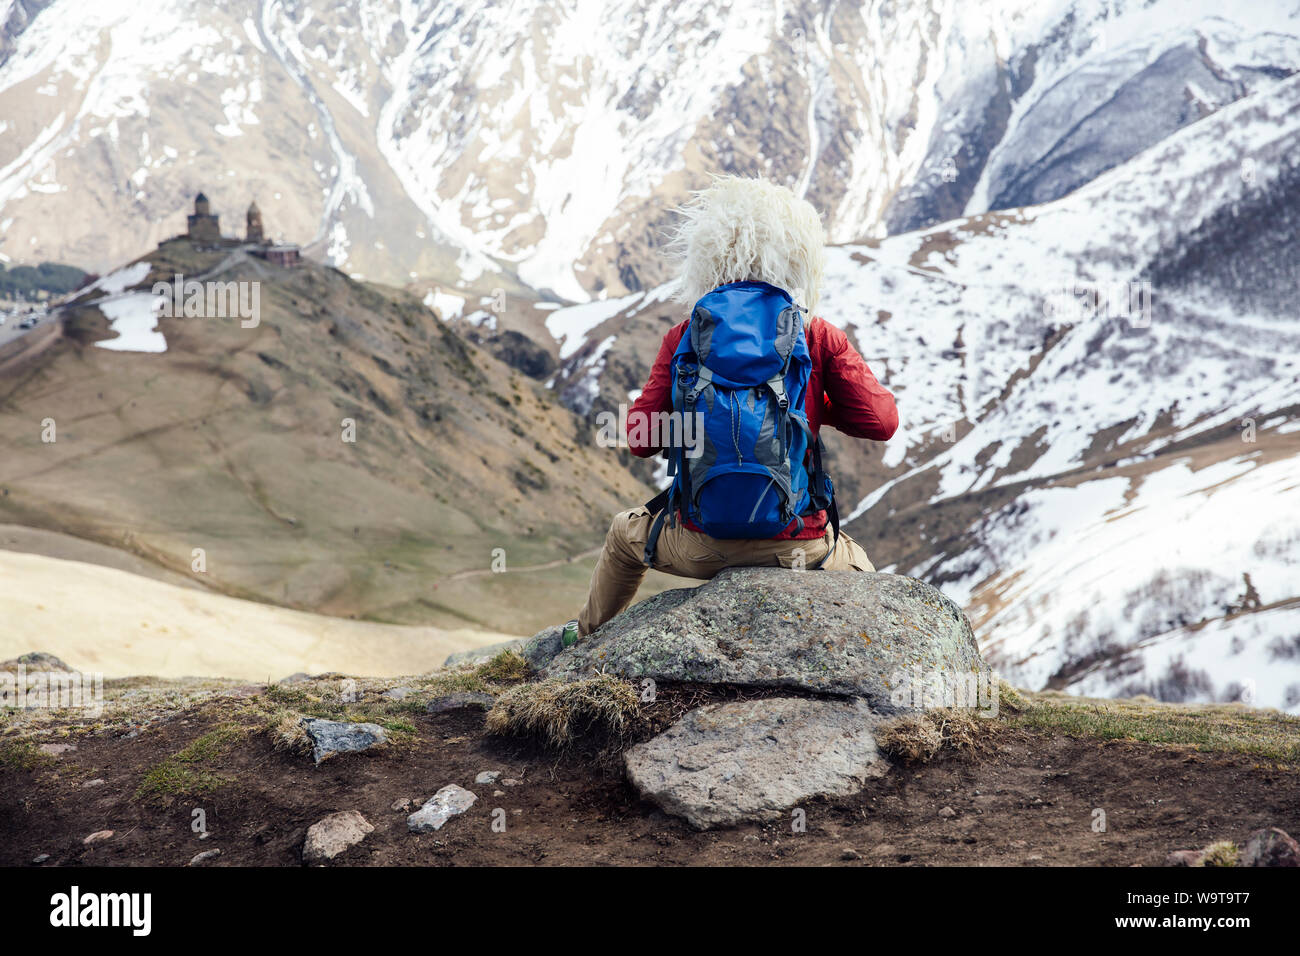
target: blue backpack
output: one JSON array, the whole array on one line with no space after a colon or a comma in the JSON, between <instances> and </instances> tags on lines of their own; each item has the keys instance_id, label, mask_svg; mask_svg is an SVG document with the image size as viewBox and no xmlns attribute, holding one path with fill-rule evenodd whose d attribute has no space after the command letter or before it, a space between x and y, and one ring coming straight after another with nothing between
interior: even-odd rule
<instances>
[{"instance_id":1,"label":"blue backpack","mask_svg":"<svg viewBox=\"0 0 1300 956\"><path fill-rule=\"evenodd\" d=\"M828 508L835 538L839 533L831 480L822 467L822 445L808 426L804 401L812 367L803 327L803 313L788 293L765 282L743 281L720 286L696 301L688 327L671 360L673 412L667 449L671 486L646 505L656 516L647 539L644 562L652 566L660 531L677 511L710 536L723 539L763 539L775 537L794 521L801 531L805 515Z\"/></svg>"}]
</instances>

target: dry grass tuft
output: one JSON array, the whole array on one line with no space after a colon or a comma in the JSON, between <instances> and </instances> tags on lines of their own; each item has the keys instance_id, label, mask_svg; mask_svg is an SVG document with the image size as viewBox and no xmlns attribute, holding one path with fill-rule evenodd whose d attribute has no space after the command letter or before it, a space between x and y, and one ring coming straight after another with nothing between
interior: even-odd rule
<instances>
[{"instance_id":1,"label":"dry grass tuft","mask_svg":"<svg viewBox=\"0 0 1300 956\"><path fill-rule=\"evenodd\" d=\"M1198 865L1204 867L1237 867L1239 858L1239 849L1233 841L1219 841L1207 847Z\"/></svg>"},{"instance_id":2,"label":"dry grass tuft","mask_svg":"<svg viewBox=\"0 0 1300 956\"><path fill-rule=\"evenodd\" d=\"M487 715L486 730L492 735L533 738L552 748L565 749L582 737L623 739L641 715L641 703L631 684L624 680L610 676L600 675L589 679L566 681L556 678L516 686L502 694Z\"/></svg>"},{"instance_id":3,"label":"dry grass tuft","mask_svg":"<svg viewBox=\"0 0 1300 956\"><path fill-rule=\"evenodd\" d=\"M936 709L894 718L881 724L875 732L877 743L882 752L906 764L926 763L943 751L974 753L978 750L981 738L992 730L993 721L982 718L972 711L952 709Z\"/></svg>"},{"instance_id":4,"label":"dry grass tuft","mask_svg":"<svg viewBox=\"0 0 1300 956\"><path fill-rule=\"evenodd\" d=\"M507 650L499 653L475 669L474 673L486 684L514 684L527 680L531 672L527 660L515 650Z\"/></svg>"}]
</instances>

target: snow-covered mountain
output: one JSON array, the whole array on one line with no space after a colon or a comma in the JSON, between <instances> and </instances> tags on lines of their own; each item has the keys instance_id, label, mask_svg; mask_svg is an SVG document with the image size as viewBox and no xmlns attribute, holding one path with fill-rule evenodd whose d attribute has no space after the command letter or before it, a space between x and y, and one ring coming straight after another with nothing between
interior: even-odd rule
<instances>
[{"instance_id":1,"label":"snow-covered mountain","mask_svg":"<svg viewBox=\"0 0 1300 956\"><path fill-rule=\"evenodd\" d=\"M272 233L303 242L347 270L392 282L424 279L443 286L529 286L574 302L649 288L666 278L655 252L673 205L714 171L758 173L792 184L825 212L832 240L843 243L986 211L1055 199L1198 118L1295 69L1300 60L1296 0L1257 2L1233 12L1207 0L1085 0L790 2L767 0L521 0L509 4L430 0L0 0L0 253L12 261L67 260L101 271L180 231L194 193L203 188L234 233L251 198L258 200Z\"/></svg>"}]
</instances>

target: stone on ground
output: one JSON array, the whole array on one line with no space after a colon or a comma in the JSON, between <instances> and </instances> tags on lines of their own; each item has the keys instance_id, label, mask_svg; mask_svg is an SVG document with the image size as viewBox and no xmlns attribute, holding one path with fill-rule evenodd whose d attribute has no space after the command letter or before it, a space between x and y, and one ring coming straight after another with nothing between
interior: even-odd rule
<instances>
[{"instance_id":1,"label":"stone on ground","mask_svg":"<svg viewBox=\"0 0 1300 956\"><path fill-rule=\"evenodd\" d=\"M20 664L26 674L47 673L55 672L62 673L72 673L72 668L56 656L45 652L29 652L0 663L0 671L16 672Z\"/></svg>"},{"instance_id":2,"label":"stone on ground","mask_svg":"<svg viewBox=\"0 0 1300 956\"><path fill-rule=\"evenodd\" d=\"M883 573L796 571L777 568L731 568L698 588L666 591L633 606L572 647L555 654L545 666L544 675L576 680L600 672L636 679L791 688L865 698L878 714L920 710L920 699L900 691L941 680L951 685L992 687L968 620L957 606L933 587L912 578Z\"/></svg>"},{"instance_id":3,"label":"stone on ground","mask_svg":"<svg viewBox=\"0 0 1300 956\"><path fill-rule=\"evenodd\" d=\"M407 822L411 832L420 833L429 832L440 829L452 817L466 812L478 798L475 794L454 784L442 788L417 811L409 816Z\"/></svg>"},{"instance_id":4,"label":"stone on ground","mask_svg":"<svg viewBox=\"0 0 1300 956\"><path fill-rule=\"evenodd\" d=\"M489 710L495 701L495 696L484 692L456 692L435 698L426 705L426 714L438 714L458 710L468 709Z\"/></svg>"},{"instance_id":5,"label":"stone on ground","mask_svg":"<svg viewBox=\"0 0 1300 956\"><path fill-rule=\"evenodd\" d=\"M303 861L308 864L332 859L363 840L375 829L357 810L335 812L323 818L308 829L304 843Z\"/></svg>"},{"instance_id":6,"label":"stone on ground","mask_svg":"<svg viewBox=\"0 0 1300 956\"><path fill-rule=\"evenodd\" d=\"M637 790L668 813L682 817L698 829L776 819L801 802L818 795L843 796L858 792L867 781L884 773L887 765L880 755L872 733L875 718L863 702L786 698L767 699L708 705L690 712L654 739L631 748L624 756L628 777Z\"/></svg>"},{"instance_id":7,"label":"stone on ground","mask_svg":"<svg viewBox=\"0 0 1300 956\"><path fill-rule=\"evenodd\" d=\"M1300 867L1300 844L1283 830L1276 827L1256 830L1250 834L1243 848L1242 855L1242 865L1253 867Z\"/></svg>"},{"instance_id":8,"label":"stone on ground","mask_svg":"<svg viewBox=\"0 0 1300 956\"><path fill-rule=\"evenodd\" d=\"M363 751L386 743L388 737L378 724L345 722L314 718L303 719L303 727L313 747L313 755L316 765L338 753Z\"/></svg>"}]
</instances>

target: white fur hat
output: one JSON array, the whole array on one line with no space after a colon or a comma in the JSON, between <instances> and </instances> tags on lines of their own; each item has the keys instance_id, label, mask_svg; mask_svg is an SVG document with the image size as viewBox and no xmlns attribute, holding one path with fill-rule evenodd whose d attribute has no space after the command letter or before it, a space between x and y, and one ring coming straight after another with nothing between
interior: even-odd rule
<instances>
[{"instance_id":1,"label":"white fur hat","mask_svg":"<svg viewBox=\"0 0 1300 956\"><path fill-rule=\"evenodd\" d=\"M708 188L696 192L680 209L683 219L668 247L681 264L678 298L690 304L721 284L749 280L763 281L787 291L811 313L817 304L824 270L826 234L815 208L786 188L765 180L728 176L716 178Z\"/></svg>"}]
</instances>

